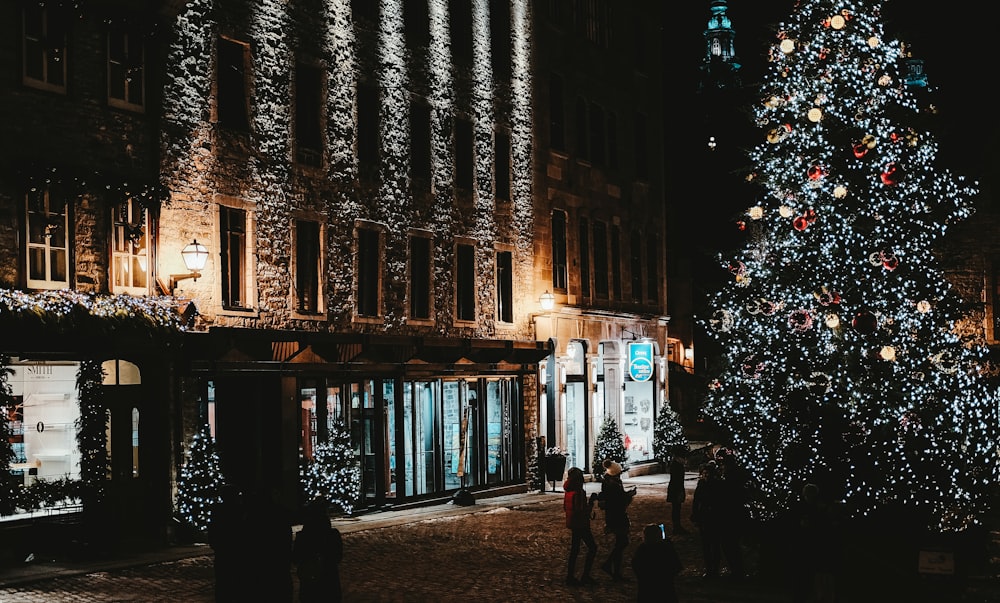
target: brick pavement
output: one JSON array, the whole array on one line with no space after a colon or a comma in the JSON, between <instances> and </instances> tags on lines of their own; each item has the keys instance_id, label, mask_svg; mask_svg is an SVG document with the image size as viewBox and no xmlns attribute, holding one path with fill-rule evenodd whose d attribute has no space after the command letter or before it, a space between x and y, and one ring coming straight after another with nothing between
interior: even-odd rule
<instances>
[{"instance_id":1,"label":"brick pavement","mask_svg":"<svg viewBox=\"0 0 1000 603\"><path fill-rule=\"evenodd\" d=\"M534 493L482 500L467 508L448 505L368 515L361 518L334 520L344 534L346 557L342 567L345 601L370 603L534 601L540 599L614 602L635 600L635 583L613 583L598 570L596 587L568 587L564 584L568 534L562 523L561 492ZM85 565L75 568L59 567L23 583L5 576L0 568L0 603L129 602L212 602L212 559L209 548L188 547L179 558L135 560L96 569ZM739 584L725 579L709 583L701 579L700 542L691 525L691 533L674 538L685 565L677 589L684 603L789 602L782 575L761 571ZM917 601L952 603L1000 603L1000 586L992 575L958 587L941 582L892 584L894 577L869 585L866 578L843 580L841 603L887 603ZM668 519L664 479L631 480L639 490L630 512L633 518L633 541L626 553L627 561L638 542L641 525ZM599 545L598 564L610 548L610 538L601 533L599 517L594 523ZM750 570L764 569L763 557L747 550ZM597 490L597 484L587 484L588 490Z\"/></svg>"}]
</instances>

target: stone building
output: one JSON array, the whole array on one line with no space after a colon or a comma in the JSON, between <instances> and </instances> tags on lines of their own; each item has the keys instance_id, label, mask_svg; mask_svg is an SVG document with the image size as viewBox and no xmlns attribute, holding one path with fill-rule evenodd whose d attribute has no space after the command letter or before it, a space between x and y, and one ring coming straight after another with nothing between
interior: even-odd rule
<instances>
[{"instance_id":1,"label":"stone building","mask_svg":"<svg viewBox=\"0 0 1000 603\"><path fill-rule=\"evenodd\" d=\"M98 508L120 515L123 534L159 538L171 521L178 474L191 436L206 422L215 438L225 479L247 492L270 492L291 512L303 503L299 468L336 429L349 429L361 479L357 511L446 500L462 489L482 495L527 487L541 435L588 469L597 428L606 415L616 419L630 445L630 464L651 461L652 419L667 397L663 355L667 334L659 47L658 3L546 2L312 0L308 2L199 0L144 3L129 13L116 2L46 3L27 0L4 5L3 102L19 119L2 148L5 170L0 178L1 298L18 311L0 315L21 337L4 340L1 352L12 357L16 395L47 401L65 430L61 476L80 477L74 423L81 410L81 369L103 367L102 395L110 411L106 441L114 497ZM49 459L25 403L16 480L46 479ZM69 307L57 329L23 320L35 308L44 319Z\"/></svg>"}]
</instances>

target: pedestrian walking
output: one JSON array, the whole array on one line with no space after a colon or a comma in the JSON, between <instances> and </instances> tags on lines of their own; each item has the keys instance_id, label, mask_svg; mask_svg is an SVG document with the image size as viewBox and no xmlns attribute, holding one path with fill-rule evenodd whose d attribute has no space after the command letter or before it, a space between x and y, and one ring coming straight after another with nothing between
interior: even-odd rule
<instances>
[{"instance_id":1,"label":"pedestrian walking","mask_svg":"<svg viewBox=\"0 0 1000 603\"><path fill-rule=\"evenodd\" d=\"M591 585L595 583L591 573L597 551L597 544L591 529L591 521L593 513L593 505L596 500L596 492L588 501L584 486L584 478L583 471L578 467L571 467L567 473L567 477L563 484L564 492L564 508L566 525L571 531L571 543L566 581L567 585ZM582 542L587 548L582 575L578 580L575 576L576 566Z\"/></svg>"},{"instance_id":2,"label":"pedestrian walking","mask_svg":"<svg viewBox=\"0 0 1000 603\"><path fill-rule=\"evenodd\" d=\"M672 530L674 535L687 533L687 530L683 527L681 519L682 513L682 505L686 498L685 481L686 466L685 461L688 446L682 445L675 445L672 450L671 458L668 466L669 478L667 493L667 500L671 507Z\"/></svg>"},{"instance_id":3,"label":"pedestrian walking","mask_svg":"<svg viewBox=\"0 0 1000 603\"><path fill-rule=\"evenodd\" d=\"M668 538L664 524L648 524L643 531L643 542L637 547L632 559L632 566L637 582L637 602L642 603L677 603L678 599L675 584L675 578L684 568L672 541Z\"/></svg>"},{"instance_id":4,"label":"pedestrian walking","mask_svg":"<svg viewBox=\"0 0 1000 603\"><path fill-rule=\"evenodd\" d=\"M211 520L208 530L209 543L214 552L213 561L215 601L219 603L227 603L247 600L246 582L242 578L247 566L246 554L248 550L246 508L243 496L237 487L227 484L221 488L219 499L212 507Z\"/></svg>"},{"instance_id":5,"label":"pedestrian walking","mask_svg":"<svg viewBox=\"0 0 1000 603\"><path fill-rule=\"evenodd\" d=\"M693 495L691 520L698 528L702 544L703 557L705 569L703 577L707 579L718 578L721 564L721 538L720 527L721 499L723 495L721 482L718 476L718 469L715 461L711 460L702 465L698 482Z\"/></svg>"},{"instance_id":6,"label":"pedestrian walking","mask_svg":"<svg viewBox=\"0 0 1000 603\"><path fill-rule=\"evenodd\" d=\"M343 544L341 532L331 525L328 513L328 505L326 499L318 498L309 503L306 508L302 528L295 537L292 554L292 558L299 581L299 603L338 603L342 601L342 592L340 576L340 565L343 555Z\"/></svg>"},{"instance_id":7,"label":"pedestrian walking","mask_svg":"<svg viewBox=\"0 0 1000 603\"><path fill-rule=\"evenodd\" d=\"M601 565L601 569L607 573L616 581L627 581L623 574L624 565L623 560L624 552L630 542L629 534L630 530L630 520L626 509L635 495L636 488L626 491L621 478L622 468L620 464L612 460L604 460L603 465L605 472L598 500L605 513L605 534L614 534L614 545L606 561Z\"/></svg>"}]
</instances>

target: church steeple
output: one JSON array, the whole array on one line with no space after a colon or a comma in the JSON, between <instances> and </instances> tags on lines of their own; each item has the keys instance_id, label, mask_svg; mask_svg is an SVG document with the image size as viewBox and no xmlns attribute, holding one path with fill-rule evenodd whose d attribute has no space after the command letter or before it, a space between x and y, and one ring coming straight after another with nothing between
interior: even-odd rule
<instances>
[{"instance_id":1,"label":"church steeple","mask_svg":"<svg viewBox=\"0 0 1000 603\"><path fill-rule=\"evenodd\" d=\"M700 88L739 88L741 83L739 70L741 66L734 47L735 32L727 13L727 0L711 0L710 7L710 15L707 27L703 34L706 44L706 54L701 67L701 73Z\"/></svg>"}]
</instances>

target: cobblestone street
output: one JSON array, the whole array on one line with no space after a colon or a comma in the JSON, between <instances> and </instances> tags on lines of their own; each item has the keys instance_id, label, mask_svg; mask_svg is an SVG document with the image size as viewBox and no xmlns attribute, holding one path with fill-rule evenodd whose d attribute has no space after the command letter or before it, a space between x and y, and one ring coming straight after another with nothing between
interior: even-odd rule
<instances>
[{"instance_id":1,"label":"cobblestone street","mask_svg":"<svg viewBox=\"0 0 1000 603\"><path fill-rule=\"evenodd\" d=\"M565 585L568 532L563 525L561 491L515 497L510 504L490 505L488 499L471 507L460 508L434 516L386 526L349 519L334 520L344 534L346 557L342 569L345 602L385 603L483 601L487 602L549 600L620 602L635 600L635 582L614 583L595 566L595 587L569 587ZM12 585L0 591L0 601L7 603L120 602L213 602L212 551L205 546L205 553L184 559ZM700 540L690 524L688 534L673 537L685 566L677 587L682 602L693 603L790 601L783 576L775 571L756 571L766 566L760 552L748 546L748 566L756 574L738 583L725 578L712 582L701 579ZM996 603L998 590L994 576L961 589L943 582L907 583L887 574L884 583L867 575L842 582L840 602L946 601L950 603ZM640 484L631 509L633 540L625 554L627 562L638 544L643 524L668 520L664 483ZM610 549L610 537L603 534L600 512L593 523L599 544L598 565ZM596 491L598 484L589 483L587 491Z\"/></svg>"}]
</instances>

